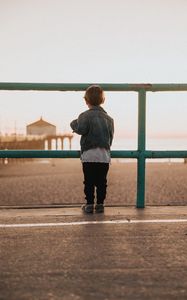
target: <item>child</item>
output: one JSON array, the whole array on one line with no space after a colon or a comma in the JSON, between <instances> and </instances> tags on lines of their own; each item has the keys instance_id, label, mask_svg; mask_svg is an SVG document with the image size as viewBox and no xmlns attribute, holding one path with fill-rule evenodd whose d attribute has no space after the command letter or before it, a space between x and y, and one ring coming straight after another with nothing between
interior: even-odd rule
<instances>
[{"instance_id":1,"label":"child","mask_svg":"<svg viewBox=\"0 0 187 300\"><path fill-rule=\"evenodd\" d=\"M94 208L95 188L96 187L97 202L95 206L95 210L98 214L104 212L104 201L106 196L107 180L107 174L109 169L110 157L110 147L112 143L114 130L114 124L113 120L104 110L100 105L104 103L105 100L103 91L99 85L91 85L86 91L84 98L89 109L79 115L78 119L72 121L70 125L74 132L81 135L81 158L84 176L84 190L86 203L82 208L85 213L93 213Z\"/></svg>"}]
</instances>

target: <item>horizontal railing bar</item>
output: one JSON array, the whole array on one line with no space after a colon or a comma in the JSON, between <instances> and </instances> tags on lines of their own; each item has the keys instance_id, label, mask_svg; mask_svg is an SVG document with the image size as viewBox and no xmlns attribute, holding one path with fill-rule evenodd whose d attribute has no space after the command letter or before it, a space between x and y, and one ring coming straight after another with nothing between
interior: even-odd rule
<instances>
[{"instance_id":1,"label":"horizontal railing bar","mask_svg":"<svg viewBox=\"0 0 187 300\"><path fill-rule=\"evenodd\" d=\"M147 151L149 150L145 151L145 157L148 158L154 158L152 159L157 158L187 158L187 150L185 151L178 150L174 150L168 151L169 150L163 151L164 150L160 151Z\"/></svg>"},{"instance_id":2,"label":"horizontal railing bar","mask_svg":"<svg viewBox=\"0 0 187 300\"><path fill-rule=\"evenodd\" d=\"M80 158L80 151L78 150L0 150L0 158ZM118 150L114 151L111 151L111 154L112 158L137 158L138 156L138 151L123 151Z\"/></svg>"},{"instance_id":3,"label":"horizontal railing bar","mask_svg":"<svg viewBox=\"0 0 187 300\"><path fill-rule=\"evenodd\" d=\"M1 150L0 153L0 158L79 158L80 156L80 151L76 150L53 150Z\"/></svg>"},{"instance_id":4,"label":"horizontal railing bar","mask_svg":"<svg viewBox=\"0 0 187 300\"><path fill-rule=\"evenodd\" d=\"M88 86L89 86L94 83L33 83L7 82L0 82L0 90L22 90L51 91L82 91L86 90ZM187 84L158 84L142 83L136 84L118 83L114 84L110 83L96 83L94 84L98 84L106 91L138 91L143 89L147 91L157 92L162 91L187 91Z\"/></svg>"},{"instance_id":5,"label":"horizontal railing bar","mask_svg":"<svg viewBox=\"0 0 187 300\"><path fill-rule=\"evenodd\" d=\"M80 151L78 150L0 150L0 158L80 158ZM169 151L143 151L131 150L127 151L121 150L112 150L111 153L111 157L114 158L138 158L143 155L146 158L187 158L187 151L177 151L179 150L173 151L175 150Z\"/></svg>"}]
</instances>

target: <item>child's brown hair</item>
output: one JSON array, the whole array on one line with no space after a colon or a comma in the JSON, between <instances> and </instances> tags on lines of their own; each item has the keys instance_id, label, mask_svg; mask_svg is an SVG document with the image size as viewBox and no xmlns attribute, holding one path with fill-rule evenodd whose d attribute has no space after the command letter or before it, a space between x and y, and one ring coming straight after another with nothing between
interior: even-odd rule
<instances>
[{"instance_id":1,"label":"child's brown hair","mask_svg":"<svg viewBox=\"0 0 187 300\"><path fill-rule=\"evenodd\" d=\"M92 85L87 88L87 89L84 97L87 103L91 104L89 105L97 106L103 103L104 103L105 98L104 97L104 93L102 89L99 85Z\"/></svg>"}]
</instances>

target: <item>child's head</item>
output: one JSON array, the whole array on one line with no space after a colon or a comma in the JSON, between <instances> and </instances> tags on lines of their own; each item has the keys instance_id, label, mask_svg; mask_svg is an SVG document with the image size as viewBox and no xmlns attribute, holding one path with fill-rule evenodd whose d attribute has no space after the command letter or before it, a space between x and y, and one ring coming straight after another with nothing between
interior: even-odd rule
<instances>
[{"instance_id":1,"label":"child's head","mask_svg":"<svg viewBox=\"0 0 187 300\"><path fill-rule=\"evenodd\" d=\"M92 85L88 87L85 94L84 98L85 98L87 104L93 106L98 106L103 103L104 103L105 99L104 97L104 93L102 89L99 85Z\"/></svg>"}]
</instances>

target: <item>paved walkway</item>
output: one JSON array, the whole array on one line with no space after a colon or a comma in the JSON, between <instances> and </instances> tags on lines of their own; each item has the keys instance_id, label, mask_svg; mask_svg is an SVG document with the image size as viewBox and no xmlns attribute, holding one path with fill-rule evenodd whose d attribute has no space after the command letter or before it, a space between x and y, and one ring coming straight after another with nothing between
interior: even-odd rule
<instances>
[{"instance_id":1,"label":"paved walkway","mask_svg":"<svg viewBox=\"0 0 187 300\"><path fill-rule=\"evenodd\" d=\"M60 299L64 300L91 299L114 299L187 299L187 206L175 207L166 207L147 207L143 209L137 209L133 207L106 207L105 214L83 215L79 207L26 209L0 209L0 299L21 299Z\"/></svg>"}]
</instances>

